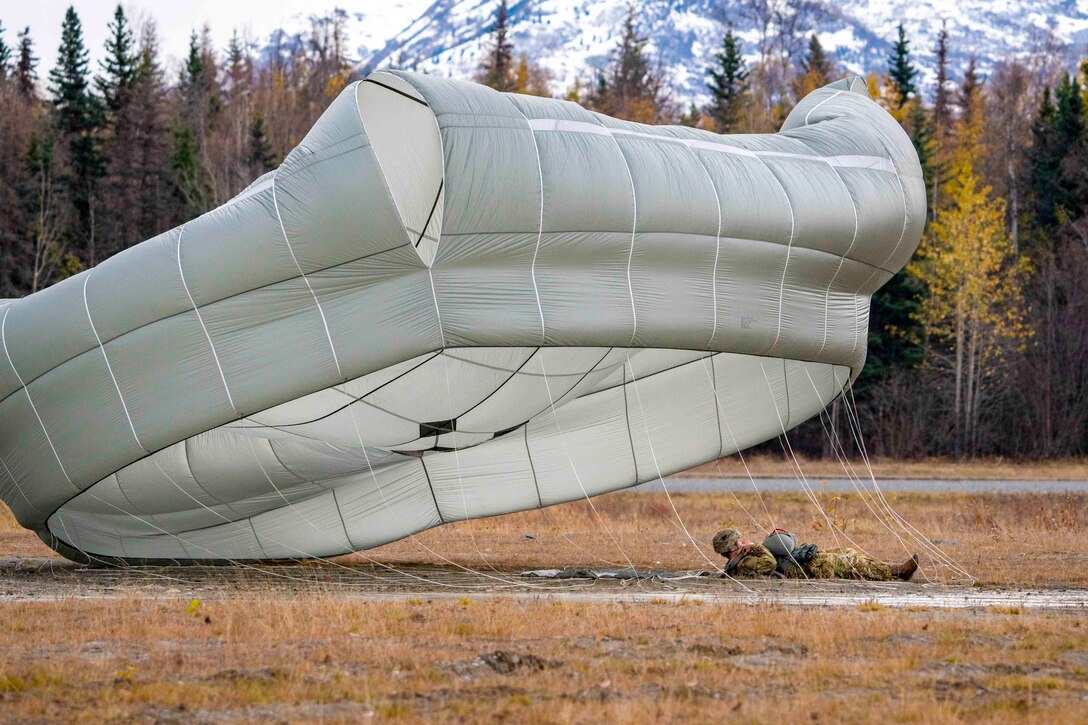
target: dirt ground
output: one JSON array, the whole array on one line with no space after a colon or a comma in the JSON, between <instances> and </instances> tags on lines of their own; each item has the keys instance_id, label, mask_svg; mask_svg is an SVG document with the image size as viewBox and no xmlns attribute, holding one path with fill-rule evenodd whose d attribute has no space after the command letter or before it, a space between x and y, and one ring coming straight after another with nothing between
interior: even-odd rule
<instances>
[{"instance_id":1,"label":"dirt ground","mask_svg":"<svg viewBox=\"0 0 1088 725\"><path fill-rule=\"evenodd\" d=\"M326 562L301 562L290 566L88 570L62 561L0 510L0 721L297 722L419 721L457 722L508 719L531 722L678 720L904 722L1088 722L1088 544L1080 536L1088 524L1088 495L889 495L887 503L925 537L902 526L877 500L815 492L816 504L802 494L677 494L615 494L561 507L447 526L371 551ZM724 523L757 537L774 522L824 546L850 542L890 559L918 549L925 577L911 584L698 580L668 581L538 581L516 576L523 570L569 566L694 570L718 564L706 541Z\"/></svg>"}]
</instances>

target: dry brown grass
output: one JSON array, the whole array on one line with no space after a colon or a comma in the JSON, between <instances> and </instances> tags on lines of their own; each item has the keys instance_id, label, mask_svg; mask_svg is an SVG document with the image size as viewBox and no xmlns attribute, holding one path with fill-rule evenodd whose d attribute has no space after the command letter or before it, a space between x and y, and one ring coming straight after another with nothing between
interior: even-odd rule
<instances>
[{"instance_id":1,"label":"dry brown grass","mask_svg":"<svg viewBox=\"0 0 1088 725\"><path fill-rule=\"evenodd\" d=\"M952 569L938 567L933 557L892 520L874 514L875 502L852 494L826 494L814 483L819 508L803 494L672 494L678 519L664 493L615 493L593 499L598 516L585 501L494 518L450 524L374 550L338 559L352 565L375 560L395 565L414 564L456 565L483 570L494 568L506 572L540 568L627 566L628 559L640 568L697 569L722 564L709 548L709 539L721 526L735 526L751 538L762 537L773 525L787 528L823 547L852 544L887 560L899 560L916 551L922 554L924 574L945 582L956 578ZM1015 586L1088 586L1088 492L1081 494L886 494L890 506L983 584ZM18 527L8 511L0 505L0 558L56 557L35 535ZM680 525L680 520L697 542L693 543Z\"/></svg>"},{"instance_id":2,"label":"dry brown grass","mask_svg":"<svg viewBox=\"0 0 1088 725\"><path fill-rule=\"evenodd\" d=\"M524 722L734 720L742 721L1070 722L1084 719L1088 687L1088 632L1077 614L1030 614L1007 610L987 612L907 611L868 606L845 609L736 608L726 613L713 606L657 602L640 605L495 599L381 602L303 597L287 599L251 599L211 602L126 600L0 604L0 720L110 721L307 720L357 721L370 715L380 720L459 722L509 718Z\"/></svg>"},{"instance_id":3,"label":"dry brown grass","mask_svg":"<svg viewBox=\"0 0 1088 725\"><path fill-rule=\"evenodd\" d=\"M871 461L874 474L879 478L970 480L1067 480L1088 481L1088 459L1080 458L1033 461L1018 461L999 458L984 458L959 461L952 459L935 457L917 460L886 459L876 458ZM689 470L680 476L747 478L744 462L753 476L794 479L796 474L792 462L782 456L761 454L745 456L743 463L736 455ZM845 476L842 465L834 460L822 459L809 459L802 456L799 460L802 469L810 478L817 476L841 478ZM859 461L853 461L854 470L863 476L868 474Z\"/></svg>"},{"instance_id":4,"label":"dry brown grass","mask_svg":"<svg viewBox=\"0 0 1088 725\"><path fill-rule=\"evenodd\" d=\"M762 537L774 523L822 546L855 545L885 559L904 559L908 552L921 552L925 574L948 582L955 572L937 568L931 556L890 520L875 515L858 495L823 494L816 484L819 507L802 494L672 494L680 518L699 545L702 555L688 539L664 494L611 494L594 500L601 522L585 502L441 527L346 560L362 560L365 556L393 563L424 562L438 564L444 560L424 550L424 546L457 563L470 567L509 570L570 566L587 567L625 566L628 558L639 567L681 569L708 567L707 557L716 564L722 563L708 547L709 538L724 525L736 526L751 537ZM1032 586L1088 584L1088 493L1075 495L1033 495L886 494L892 508L983 584ZM884 523L905 537L902 544ZM835 535L828 521L845 533Z\"/></svg>"},{"instance_id":5,"label":"dry brown grass","mask_svg":"<svg viewBox=\"0 0 1088 725\"><path fill-rule=\"evenodd\" d=\"M854 607L721 606L663 599L618 602L493 597L376 599L305 582L274 586L257 576L242 583L228 572L225 586L142 579L118 599L0 600L0 721L338 721L475 722L491 718L535 722L676 720L902 722L1085 722L1088 696L1088 632L1081 611L1043 612L1009 606L970 610L897 609L866 601ZM1088 546L1079 536L1088 524L1088 495L889 495L892 505L984 581L1004 585L1088 585ZM468 568L507 573L525 568L622 564L622 556L585 502L447 527L340 561L354 564L368 557L399 566L442 562L421 544ZM802 495L685 494L673 496L680 515L701 544L722 524L736 524L753 534L771 518L826 546L833 542L824 514L860 544L890 558L902 554L897 542L856 496L818 495L823 513ZM706 564L683 533L664 494L618 494L595 499L596 508L627 556L642 567L697 568ZM48 550L0 509L0 557L47 557ZM21 577L48 579L48 571L0 574L0 595ZM50 590L55 594L82 576L69 570Z\"/></svg>"}]
</instances>

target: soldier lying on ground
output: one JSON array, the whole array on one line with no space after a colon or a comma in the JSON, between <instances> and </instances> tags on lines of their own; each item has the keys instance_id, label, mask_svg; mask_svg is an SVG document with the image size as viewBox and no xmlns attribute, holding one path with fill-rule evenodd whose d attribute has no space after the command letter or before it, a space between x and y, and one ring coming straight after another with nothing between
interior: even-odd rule
<instances>
[{"instance_id":1,"label":"soldier lying on ground","mask_svg":"<svg viewBox=\"0 0 1088 725\"><path fill-rule=\"evenodd\" d=\"M736 529L728 528L718 532L713 539L713 550L727 559L725 574L739 577L772 576L795 578L829 579L834 578L876 581L910 580L918 567L918 556L914 555L898 565L881 561L850 548L821 550L814 544L797 545L793 535L778 529L762 544L744 540Z\"/></svg>"}]
</instances>

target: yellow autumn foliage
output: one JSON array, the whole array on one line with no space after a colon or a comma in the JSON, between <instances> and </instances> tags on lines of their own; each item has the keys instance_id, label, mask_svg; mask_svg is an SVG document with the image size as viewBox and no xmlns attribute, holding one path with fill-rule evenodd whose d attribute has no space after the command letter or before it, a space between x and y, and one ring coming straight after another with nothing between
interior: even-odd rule
<instances>
[{"instance_id":1,"label":"yellow autumn foliage","mask_svg":"<svg viewBox=\"0 0 1088 725\"><path fill-rule=\"evenodd\" d=\"M954 387L954 418L960 451L972 448L972 438L989 383L1002 373L1002 364L1011 353L1023 350L1032 333L1027 318L1023 284L1031 264L1025 257L1017 256L1005 226L1005 201L993 196L991 188L981 183L969 160L960 159L945 189L947 207L929 227L915 261L907 268L927 289L915 316L923 330L931 350L931 361L951 377Z\"/></svg>"}]
</instances>

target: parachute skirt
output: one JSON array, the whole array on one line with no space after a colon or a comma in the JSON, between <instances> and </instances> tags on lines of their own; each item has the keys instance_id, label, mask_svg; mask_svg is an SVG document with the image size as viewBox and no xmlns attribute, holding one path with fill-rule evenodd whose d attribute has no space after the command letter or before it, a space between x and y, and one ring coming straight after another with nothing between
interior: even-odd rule
<instances>
[{"instance_id":1,"label":"parachute skirt","mask_svg":"<svg viewBox=\"0 0 1088 725\"><path fill-rule=\"evenodd\" d=\"M127 562L272 560L334 555L377 546L443 523L552 505L623 488L701 464L774 437L819 412L859 373L865 357L870 296L910 259L925 219L925 192L916 154L907 136L854 77L816 91L799 103L778 134L722 136L690 128L645 126L611 119L563 101L504 94L475 84L384 70L346 88L282 165L221 207L28 298L0 302L0 495L22 523L64 556L81 561Z\"/></svg>"}]
</instances>

